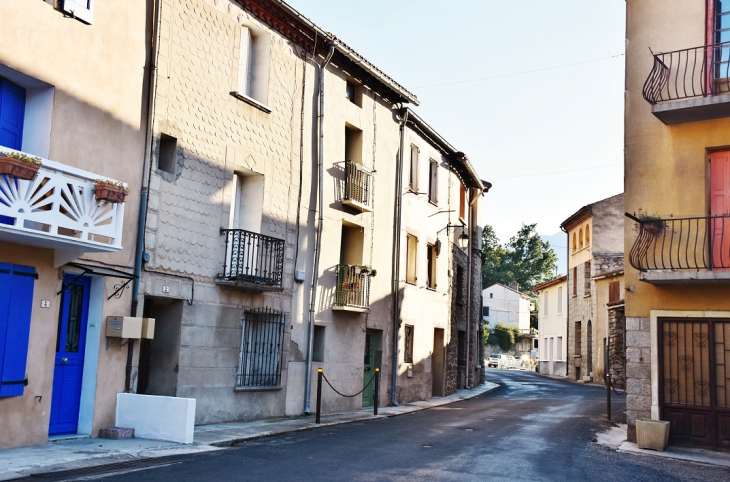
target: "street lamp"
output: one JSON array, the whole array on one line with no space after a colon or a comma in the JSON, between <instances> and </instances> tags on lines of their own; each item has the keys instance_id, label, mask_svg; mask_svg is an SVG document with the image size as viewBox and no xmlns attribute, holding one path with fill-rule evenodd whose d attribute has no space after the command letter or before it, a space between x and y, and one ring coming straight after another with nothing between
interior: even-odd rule
<instances>
[{"instance_id":1,"label":"street lamp","mask_svg":"<svg viewBox=\"0 0 730 482\"><path fill-rule=\"evenodd\" d=\"M469 237L467 233L463 231L462 230L462 234L460 235L458 239L458 243L461 249L464 251L467 249L469 241Z\"/></svg>"}]
</instances>

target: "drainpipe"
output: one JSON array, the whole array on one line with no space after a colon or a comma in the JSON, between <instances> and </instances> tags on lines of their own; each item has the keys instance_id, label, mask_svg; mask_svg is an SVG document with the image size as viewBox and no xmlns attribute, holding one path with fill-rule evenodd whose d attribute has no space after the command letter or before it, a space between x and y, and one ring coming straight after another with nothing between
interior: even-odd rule
<instances>
[{"instance_id":1,"label":"drainpipe","mask_svg":"<svg viewBox=\"0 0 730 482\"><path fill-rule=\"evenodd\" d=\"M325 78L325 69L331 60L335 50L334 45L330 45L328 54L319 68L319 110L318 114L319 134L318 161L318 218L312 276L312 285L310 295L310 303L308 329L307 361L305 387L305 403L304 410L305 414L310 415L311 374L312 366L313 339L316 297L318 282L318 271L322 240L323 211L324 173L324 126L325 98L324 94Z\"/></svg>"},{"instance_id":2,"label":"drainpipe","mask_svg":"<svg viewBox=\"0 0 730 482\"><path fill-rule=\"evenodd\" d=\"M161 0L156 0L154 8L154 13L150 61L147 122L145 138L145 153L143 163L143 175L140 200L134 269L134 278L132 288L131 317L136 317L138 309L140 284L140 279L144 254L144 240L146 225L146 219L148 202L149 180L151 172L152 140L157 78L157 71L159 48L158 37L159 33ZM128 347L127 361L125 375L125 392L131 392L131 376L134 345L134 340L130 340Z\"/></svg>"},{"instance_id":3,"label":"drainpipe","mask_svg":"<svg viewBox=\"0 0 730 482\"><path fill-rule=\"evenodd\" d=\"M570 291L572 284L568 283L566 290L566 347L564 351L566 359L566 377L569 377L569 357L568 353L570 344L569 338L570 312L570 302L571 296ZM569 277L568 276L570 272L569 262L570 258L570 239L568 235L568 231L561 225L561 229L566 235L567 240L566 245L566 281Z\"/></svg>"},{"instance_id":4,"label":"drainpipe","mask_svg":"<svg viewBox=\"0 0 730 482\"><path fill-rule=\"evenodd\" d=\"M394 222L394 240L392 261L393 269L392 287L393 297L393 328L392 347L391 376L390 402L392 406L398 406L396 395L398 368L398 341L400 310L400 302L399 295L400 283L399 279L400 271L401 220L403 188L403 173L405 154L405 130L409 115L409 108L401 109L402 119L400 127L400 149L399 164L396 174L396 188Z\"/></svg>"}]
</instances>

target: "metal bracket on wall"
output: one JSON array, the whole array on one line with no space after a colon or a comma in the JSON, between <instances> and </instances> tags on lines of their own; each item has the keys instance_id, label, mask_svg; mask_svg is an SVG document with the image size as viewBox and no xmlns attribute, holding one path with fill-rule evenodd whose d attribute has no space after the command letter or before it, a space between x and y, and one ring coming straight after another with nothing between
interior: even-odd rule
<instances>
[{"instance_id":1,"label":"metal bracket on wall","mask_svg":"<svg viewBox=\"0 0 730 482\"><path fill-rule=\"evenodd\" d=\"M130 343L132 339L128 339L127 341L122 343L122 338L107 338L106 346L106 350L107 349L112 345L115 343L120 342L120 346L119 348L121 352L122 347Z\"/></svg>"}]
</instances>

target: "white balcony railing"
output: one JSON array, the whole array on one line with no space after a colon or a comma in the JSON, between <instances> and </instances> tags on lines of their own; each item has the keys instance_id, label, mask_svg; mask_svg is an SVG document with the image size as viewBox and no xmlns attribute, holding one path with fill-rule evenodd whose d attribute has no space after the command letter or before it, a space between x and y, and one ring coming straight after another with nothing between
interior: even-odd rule
<instances>
[{"instance_id":1,"label":"white balcony railing","mask_svg":"<svg viewBox=\"0 0 730 482\"><path fill-rule=\"evenodd\" d=\"M97 200L94 195L94 183L95 179L112 180L106 177L46 159L42 159L43 164L34 180L28 181L5 175L0 175L0 239L54 249L67 249L84 252L115 251L122 249L124 203L112 203ZM0 152L19 152L1 146Z\"/></svg>"}]
</instances>

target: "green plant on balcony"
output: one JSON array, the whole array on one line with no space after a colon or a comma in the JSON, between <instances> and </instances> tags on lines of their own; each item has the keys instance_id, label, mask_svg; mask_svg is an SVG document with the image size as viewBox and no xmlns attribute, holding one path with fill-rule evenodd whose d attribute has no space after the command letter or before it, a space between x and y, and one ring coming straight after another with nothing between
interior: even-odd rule
<instances>
[{"instance_id":1,"label":"green plant on balcony","mask_svg":"<svg viewBox=\"0 0 730 482\"><path fill-rule=\"evenodd\" d=\"M94 193L97 200L103 200L112 203L123 203L130 191L128 187L123 182L101 179L96 179L94 186Z\"/></svg>"},{"instance_id":2,"label":"green plant on balcony","mask_svg":"<svg viewBox=\"0 0 730 482\"><path fill-rule=\"evenodd\" d=\"M657 214L649 214L641 209L640 208L637 217L640 221L641 227L644 231L650 234L655 235L661 234L668 227L668 223L664 220Z\"/></svg>"},{"instance_id":3,"label":"green plant on balcony","mask_svg":"<svg viewBox=\"0 0 730 482\"><path fill-rule=\"evenodd\" d=\"M29 156L25 154L16 152L6 153L8 152L0 152L0 174L3 174L20 179L27 180L34 180L38 171L43 164L40 158Z\"/></svg>"}]
</instances>

